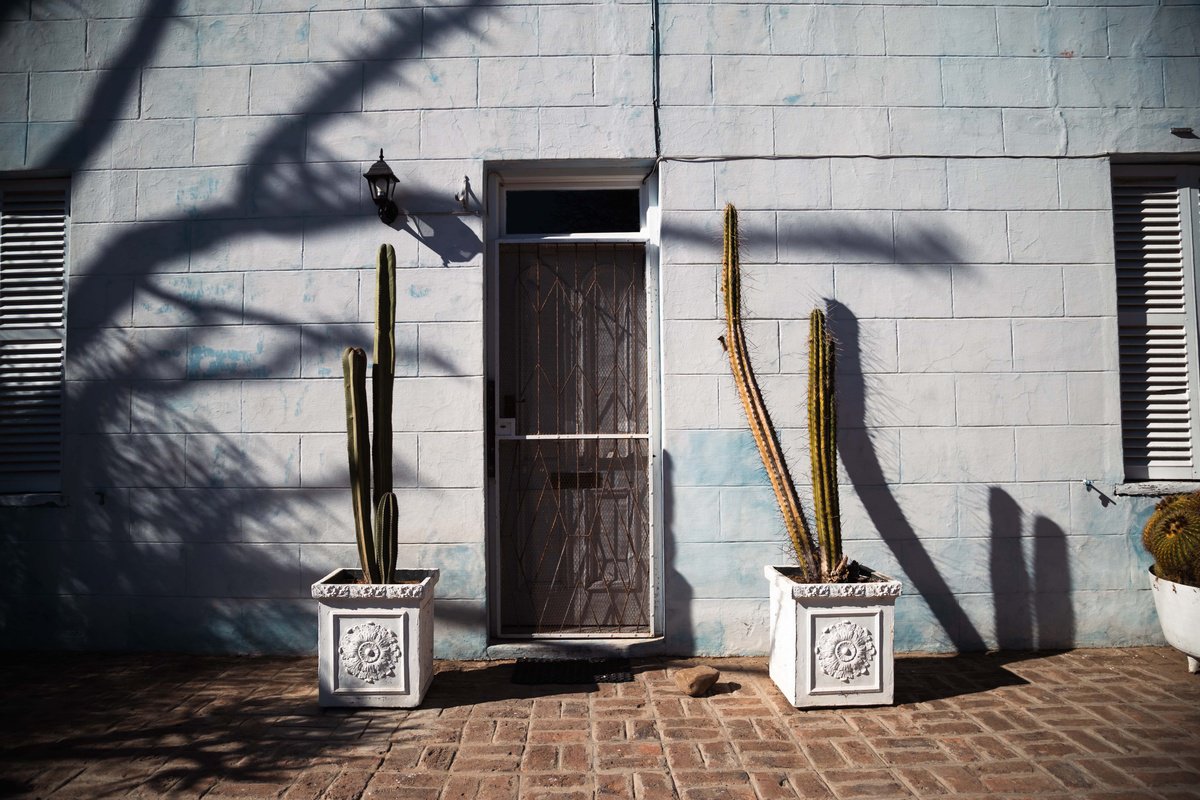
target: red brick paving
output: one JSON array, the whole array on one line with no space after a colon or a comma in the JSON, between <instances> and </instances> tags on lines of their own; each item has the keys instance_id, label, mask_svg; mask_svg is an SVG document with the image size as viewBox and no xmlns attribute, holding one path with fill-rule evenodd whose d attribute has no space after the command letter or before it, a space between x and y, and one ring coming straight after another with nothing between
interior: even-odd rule
<instances>
[{"instance_id":1,"label":"red brick paving","mask_svg":"<svg viewBox=\"0 0 1200 800\"><path fill-rule=\"evenodd\" d=\"M313 658L235 658L147 655L6 655L0 678L0 796L40 798L163 798L331 800L378 798L513 800L767 800L936 797L1143 798L1166 800L1200 799L1200 677L1187 674L1182 655L1163 648L902 658L897 661L897 704L890 708L798 711L789 707L767 678L763 659L708 660L723 671L714 695L696 700L680 695L670 676L684 661L647 660L636 665L636 681L595 688L511 685L509 663L443 663L424 707L413 711L321 710L316 706Z\"/></svg>"}]
</instances>

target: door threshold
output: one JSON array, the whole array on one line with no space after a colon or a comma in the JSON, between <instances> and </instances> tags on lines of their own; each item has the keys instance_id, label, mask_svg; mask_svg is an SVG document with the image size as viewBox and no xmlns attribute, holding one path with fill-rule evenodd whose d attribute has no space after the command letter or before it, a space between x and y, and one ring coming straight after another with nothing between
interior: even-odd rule
<instances>
[{"instance_id":1,"label":"door threshold","mask_svg":"<svg viewBox=\"0 0 1200 800\"><path fill-rule=\"evenodd\" d=\"M664 638L660 637L633 639L547 639L508 641L492 643L486 649L486 659L511 659L524 658L547 659L575 659L608 656L635 656L659 654Z\"/></svg>"}]
</instances>

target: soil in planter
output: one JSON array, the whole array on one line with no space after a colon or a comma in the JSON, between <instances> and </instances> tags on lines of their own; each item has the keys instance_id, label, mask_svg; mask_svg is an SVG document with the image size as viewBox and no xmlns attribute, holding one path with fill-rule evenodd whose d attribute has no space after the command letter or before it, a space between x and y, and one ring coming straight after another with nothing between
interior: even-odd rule
<instances>
[{"instance_id":1,"label":"soil in planter","mask_svg":"<svg viewBox=\"0 0 1200 800\"><path fill-rule=\"evenodd\" d=\"M379 585L409 585L418 584L422 581L414 580L398 580ZM351 582L357 585L371 585L371 582L361 578L359 578Z\"/></svg>"},{"instance_id":2,"label":"soil in planter","mask_svg":"<svg viewBox=\"0 0 1200 800\"><path fill-rule=\"evenodd\" d=\"M850 562L848 580L836 582L842 584L887 582L886 578L881 577L876 573L856 562ZM814 582L805 579L799 567L779 567L777 571L797 584L810 584Z\"/></svg>"},{"instance_id":3,"label":"soil in planter","mask_svg":"<svg viewBox=\"0 0 1200 800\"><path fill-rule=\"evenodd\" d=\"M330 583L338 585L371 585L371 582L355 572L351 572L347 570L342 570ZM404 579L390 582L382 585L413 585L421 583L423 579Z\"/></svg>"}]
</instances>

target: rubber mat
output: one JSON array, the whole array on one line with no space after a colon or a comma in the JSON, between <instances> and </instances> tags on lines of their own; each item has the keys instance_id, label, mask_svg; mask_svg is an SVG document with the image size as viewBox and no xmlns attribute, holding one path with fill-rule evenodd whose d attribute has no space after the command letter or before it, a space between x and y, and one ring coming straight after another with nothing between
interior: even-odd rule
<instances>
[{"instance_id":1,"label":"rubber mat","mask_svg":"<svg viewBox=\"0 0 1200 800\"><path fill-rule=\"evenodd\" d=\"M511 683L525 685L558 684L568 684L572 685L627 682L632 681L631 665L627 657L568 660L520 659L515 663Z\"/></svg>"}]
</instances>

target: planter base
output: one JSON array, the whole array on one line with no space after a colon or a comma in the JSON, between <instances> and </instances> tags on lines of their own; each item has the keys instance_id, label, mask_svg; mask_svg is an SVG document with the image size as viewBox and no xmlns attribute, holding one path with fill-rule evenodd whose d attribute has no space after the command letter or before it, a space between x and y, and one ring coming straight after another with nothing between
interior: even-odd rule
<instances>
[{"instance_id":1,"label":"planter base","mask_svg":"<svg viewBox=\"0 0 1200 800\"><path fill-rule=\"evenodd\" d=\"M1200 588L1177 583L1158 577L1151 568L1150 579L1152 593L1164 636L1168 644L1187 655L1189 673L1200 673Z\"/></svg>"},{"instance_id":2,"label":"planter base","mask_svg":"<svg viewBox=\"0 0 1200 800\"><path fill-rule=\"evenodd\" d=\"M410 708L421 704L433 675L433 598L440 571L436 569L396 570L396 584L359 584L359 570L336 570L312 586L312 596L318 600L319 628L319 704L324 707L365 707Z\"/></svg>"},{"instance_id":3,"label":"planter base","mask_svg":"<svg viewBox=\"0 0 1200 800\"><path fill-rule=\"evenodd\" d=\"M894 604L902 588L899 582L875 573L875 581L849 584L798 584L788 574L789 568L765 567L770 586L770 618L771 644L768 673L790 703L797 707L888 705L894 701Z\"/></svg>"}]
</instances>

